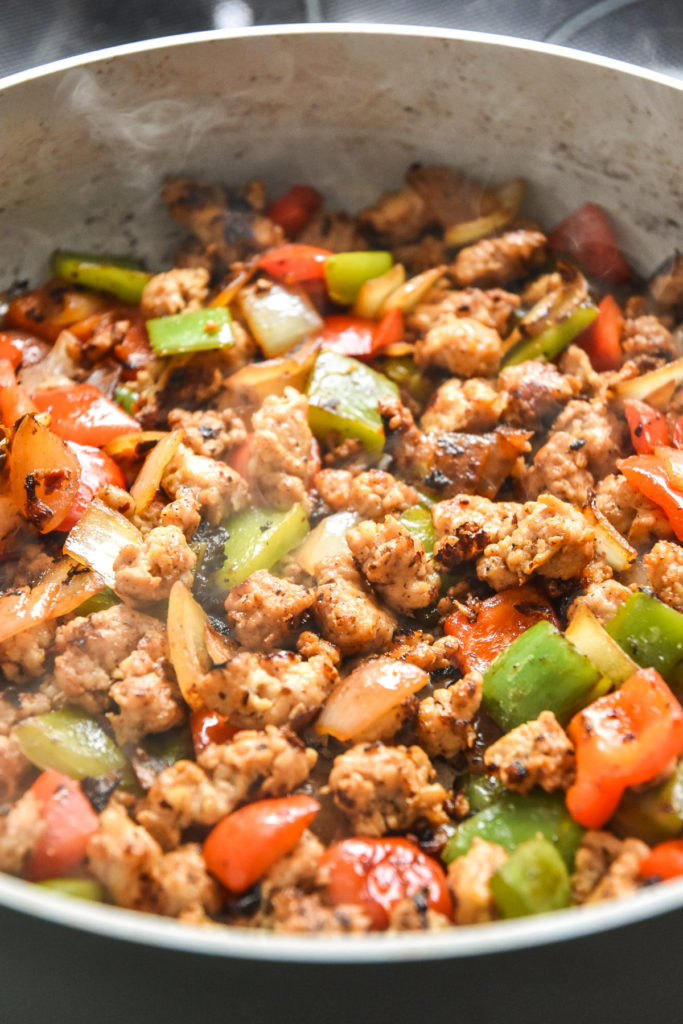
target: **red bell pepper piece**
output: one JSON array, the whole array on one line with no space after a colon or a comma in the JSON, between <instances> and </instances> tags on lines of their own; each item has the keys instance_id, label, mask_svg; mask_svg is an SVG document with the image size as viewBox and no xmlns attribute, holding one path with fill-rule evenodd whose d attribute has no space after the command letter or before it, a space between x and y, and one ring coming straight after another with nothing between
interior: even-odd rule
<instances>
[{"instance_id":1,"label":"red bell pepper piece","mask_svg":"<svg viewBox=\"0 0 683 1024\"><path fill-rule=\"evenodd\" d=\"M321 857L321 867L329 872L328 890L335 904L351 904L360 906L369 916L375 929L387 929L391 909L404 899L423 894L428 907L451 919L453 910L444 870L438 862L423 853L415 843L400 837L371 838L357 837L343 840L332 845Z\"/></svg>"},{"instance_id":2,"label":"red bell pepper piece","mask_svg":"<svg viewBox=\"0 0 683 1024\"><path fill-rule=\"evenodd\" d=\"M625 282L631 278L631 272L619 248L612 228L604 209L595 203L586 203L576 210L550 232L548 236L548 247L552 252L565 254L575 261L587 275L614 283Z\"/></svg>"},{"instance_id":3,"label":"red bell pepper piece","mask_svg":"<svg viewBox=\"0 0 683 1024\"><path fill-rule=\"evenodd\" d=\"M87 445L101 446L124 434L140 431L141 427L137 421L122 410L120 406L106 398L97 388L89 384L75 384L35 392L33 399L39 411L49 411L51 415L51 430L65 440Z\"/></svg>"},{"instance_id":4,"label":"red bell pepper piece","mask_svg":"<svg viewBox=\"0 0 683 1024\"><path fill-rule=\"evenodd\" d=\"M195 753L198 754L211 743L226 743L239 731L237 727L230 724L227 717L209 709L199 709L190 714L190 724Z\"/></svg>"},{"instance_id":5,"label":"red bell pepper piece","mask_svg":"<svg viewBox=\"0 0 683 1024\"><path fill-rule=\"evenodd\" d=\"M323 248L302 244L291 243L278 247L272 248L260 256L259 265L264 271L277 280L285 284L295 284L318 280L324 280L325 272L325 262L332 252Z\"/></svg>"},{"instance_id":6,"label":"red bell pepper piece","mask_svg":"<svg viewBox=\"0 0 683 1024\"><path fill-rule=\"evenodd\" d=\"M287 236L295 237L305 226L322 205L322 197L316 189L308 185L294 185L286 192L273 201L266 210L266 216L281 227Z\"/></svg>"},{"instance_id":7,"label":"red bell pepper piece","mask_svg":"<svg viewBox=\"0 0 683 1024\"><path fill-rule=\"evenodd\" d=\"M96 493L107 484L125 488L125 480L118 465L109 455L95 447L78 444L74 442L67 442L72 451L76 454L80 468L80 477L78 490L70 511L57 528L61 531L68 531L75 525Z\"/></svg>"},{"instance_id":8,"label":"red bell pepper piece","mask_svg":"<svg viewBox=\"0 0 683 1024\"><path fill-rule=\"evenodd\" d=\"M320 803L303 793L282 798L258 801L240 808L221 820L210 833L203 845L203 856L208 869L231 891L237 893L246 891L280 859L294 848L306 828L320 808Z\"/></svg>"},{"instance_id":9,"label":"red bell pepper piece","mask_svg":"<svg viewBox=\"0 0 683 1024\"><path fill-rule=\"evenodd\" d=\"M625 788L651 781L683 748L683 709L657 670L651 668L638 670L619 689L596 700L574 716L567 729L575 747L577 771L575 783L567 790L566 799L569 812L578 823L589 828L601 828L615 812Z\"/></svg>"},{"instance_id":10,"label":"red bell pepper piece","mask_svg":"<svg viewBox=\"0 0 683 1024\"><path fill-rule=\"evenodd\" d=\"M82 862L85 857L89 839L98 827L98 817L82 791L78 782L59 772L51 769L42 773L33 784L30 791L42 807L41 816L45 826L26 862L24 872L29 881L38 881L67 875Z\"/></svg>"},{"instance_id":11,"label":"red bell pepper piece","mask_svg":"<svg viewBox=\"0 0 683 1024\"><path fill-rule=\"evenodd\" d=\"M471 617L466 610L457 610L447 617L444 623L444 631L449 635L457 637L461 646L455 655L462 673L477 670L482 672L521 634L541 619L547 619L559 628L554 612L541 592L531 585L510 588L482 601L478 606L476 616Z\"/></svg>"},{"instance_id":12,"label":"red bell pepper piece","mask_svg":"<svg viewBox=\"0 0 683 1024\"><path fill-rule=\"evenodd\" d=\"M683 542L683 490L675 484L669 471L660 458L655 455L635 455L617 462L618 467L631 485L660 507L665 513L678 539Z\"/></svg>"},{"instance_id":13,"label":"red bell pepper piece","mask_svg":"<svg viewBox=\"0 0 683 1024\"><path fill-rule=\"evenodd\" d=\"M661 843L654 847L651 852L640 864L640 875L646 879L657 879L666 880L683 875L683 839L673 839Z\"/></svg>"},{"instance_id":14,"label":"red bell pepper piece","mask_svg":"<svg viewBox=\"0 0 683 1024\"><path fill-rule=\"evenodd\" d=\"M638 454L647 455L653 454L655 448L662 446L668 446L670 443L668 427L665 417L658 411L643 401L628 398L624 403L624 409L631 436L633 447Z\"/></svg>"},{"instance_id":15,"label":"red bell pepper piece","mask_svg":"<svg viewBox=\"0 0 683 1024\"><path fill-rule=\"evenodd\" d=\"M622 313L617 303L612 296L608 294L600 302L598 315L591 325L582 332L576 339L576 343L588 353L593 369L599 372L618 369L621 364L623 356L620 341L624 320Z\"/></svg>"},{"instance_id":16,"label":"red bell pepper piece","mask_svg":"<svg viewBox=\"0 0 683 1024\"><path fill-rule=\"evenodd\" d=\"M325 318L323 328L317 337L325 348L341 354L358 358L367 358L386 346L402 339L404 334L402 314L399 308L390 311L378 322L358 316L342 314L332 315Z\"/></svg>"}]
</instances>

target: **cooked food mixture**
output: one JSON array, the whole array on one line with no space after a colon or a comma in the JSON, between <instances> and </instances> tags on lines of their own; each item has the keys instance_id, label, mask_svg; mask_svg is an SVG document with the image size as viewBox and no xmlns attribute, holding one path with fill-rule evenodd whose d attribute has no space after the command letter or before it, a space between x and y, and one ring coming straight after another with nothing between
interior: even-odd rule
<instances>
[{"instance_id":1,"label":"cooked food mixture","mask_svg":"<svg viewBox=\"0 0 683 1024\"><path fill-rule=\"evenodd\" d=\"M236 189L179 178L164 183L164 202L187 234L172 269L154 273L121 259L57 251L48 283L8 297L0 330L0 580L0 870L61 892L191 922L305 933L438 929L527 915L613 898L683 873L683 335L683 262L676 256L644 283L628 268L605 210L588 203L550 231L518 215L524 186L514 180L493 191L446 167L413 166L404 185L354 216L326 209L311 185L296 185L270 202L261 181Z\"/></svg>"}]
</instances>

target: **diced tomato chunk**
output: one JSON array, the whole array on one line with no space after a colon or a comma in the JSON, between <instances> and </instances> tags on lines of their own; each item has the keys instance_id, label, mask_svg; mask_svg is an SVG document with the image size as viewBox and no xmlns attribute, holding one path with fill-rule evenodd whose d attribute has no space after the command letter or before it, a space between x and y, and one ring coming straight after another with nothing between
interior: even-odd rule
<instances>
[{"instance_id":1,"label":"diced tomato chunk","mask_svg":"<svg viewBox=\"0 0 683 1024\"><path fill-rule=\"evenodd\" d=\"M239 729L235 726L231 725L227 717L209 709L199 709L190 714L190 723L195 753L198 754L211 743L224 743L229 741Z\"/></svg>"},{"instance_id":2,"label":"diced tomato chunk","mask_svg":"<svg viewBox=\"0 0 683 1024\"><path fill-rule=\"evenodd\" d=\"M67 875L85 859L88 841L98 827L98 817L82 791L78 782L55 770L48 770L43 772L33 784L30 791L42 807L42 816L45 826L25 863L25 875L32 882Z\"/></svg>"},{"instance_id":3,"label":"diced tomato chunk","mask_svg":"<svg viewBox=\"0 0 683 1024\"><path fill-rule=\"evenodd\" d=\"M574 260L587 275L614 283L625 282L631 278L631 272L619 248L610 222L603 208L596 203L586 203L577 209L551 231L548 236L548 246L551 251L564 254Z\"/></svg>"},{"instance_id":4,"label":"diced tomato chunk","mask_svg":"<svg viewBox=\"0 0 683 1024\"><path fill-rule=\"evenodd\" d=\"M299 233L322 205L322 197L316 189L307 185L294 185L286 192L273 201L266 210L266 215L275 223L279 225L288 236L293 237Z\"/></svg>"}]
</instances>

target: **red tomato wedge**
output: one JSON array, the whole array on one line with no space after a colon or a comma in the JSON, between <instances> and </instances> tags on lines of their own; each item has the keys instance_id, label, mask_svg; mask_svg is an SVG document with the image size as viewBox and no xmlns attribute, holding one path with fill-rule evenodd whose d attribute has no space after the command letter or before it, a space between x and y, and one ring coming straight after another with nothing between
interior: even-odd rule
<instances>
[{"instance_id":1,"label":"red tomato wedge","mask_svg":"<svg viewBox=\"0 0 683 1024\"><path fill-rule=\"evenodd\" d=\"M595 370L600 372L618 369L621 364L623 355L620 342L624 319L618 304L611 295L606 295L600 302L598 315L591 325L576 338L576 343L586 351Z\"/></svg>"},{"instance_id":2,"label":"red tomato wedge","mask_svg":"<svg viewBox=\"0 0 683 1024\"><path fill-rule=\"evenodd\" d=\"M484 671L514 639L541 619L546 619L559 627L555 614L542 593L530 584L503 591L482 601L477 609L476 616L471 617L465 609L455 611L445 620L444 631L449 635L457 637L461 646L456 655L461 671L466 672L473 670Z\"/></svg>"},{"instance_id":3,"label":"red tomato wedge","mask_svg":"<svg viewBox=\"0 0 683 1024\"><path fill-rule=\"evenodd\" d=\"M585 203L554 228L548 235L548 247L552 252L565 254L577 263L588 276L615 283L628 281L631 277L631 272L619 248L610 222L603 208L596 203Z\"/></svg>"},{"instance_id":4,"label":"red tomato wedge","mask_svg":"<svg viewBox=\"0 0 683 1024\"><path fill-rule=\"evenodd\" d=\"M141 427L137 421L126 413L115 403L107 398L95 387L89 384L75 384L34 392L33 399L39 411L49 411L51 415L50 428L63 439L85 445L101 446L124 434L140 431Z\"/></svg>"},{"instance_id":5,"label":"red tomato wedge","mask_svg":"<svg viewBox=\"0 0 683 1024\"><path fill-rule=\"evenodd\" d=\"M266 216L275 223L279 225L288 236L295 237L305 226L322 205L322 196L316 189L308 185L294 185L286 192L274 200L266 210Z\"/></svg>"},{"instance_id":6,"label":"red tomato wedge","mask_svg":"<svg viewBox=\"0 0 683 1024\"><path fill-rule=\"evenodd\" d=\"M672 758L677 757L683 749L683 709L659 673L650 668L637 670L619 689L596 700L572 718L567 731L575 746L577 767L576 781L567 791L566 799L568 811L578 823L588 828L601 828L614 813L625 789L651 780L663 770Z\"/></svg>"},{"instance_id":7,"label":"red tomato wedge","mask_svg":"<svg viewBox=\"0 0 683 1024\"><path fill-rule=\"evenodd\" d=\"M107 484L125 488L125 481L122 473L116 462L104 452L93 446L80 445L74 442L67 442L69 447L77 457L80 468L80 479L77 493L70 511L57 528L61 531L68 531L75 525L96 493Z\"/></svg>"},{"instance_id":8,"label":"red tomato wedge","mask_svg":"<svg viewBox=\"0 0 683 1024\"><path fill-rule=\"evenodd\" d=\"M325 270L325 262L332 252L318 247L303 244L291 243L268 250L259 259L259 266L272 277L284 284L294 284L312 281L317 279L324 280Z\"/></svg>"},{"instance_id":9,"label":"red tomato wedge","mask_svg":"<svg viewBox=\"0 0 683 1024\"><path fill-rule=\"evenodd\" d=\"M650 853L640 864L640 874L642 878L667 880L683 875L683 839L674 839L660 843L654 847Z\"/></svg>"},{"instance_id":10,"label":"red tomato wedge","mask_svg":"<svg viewBox=\"0 0 683 1024\"><path fill-rule=\"evenodd\" d=\"M658 446L668 446L670 442L667 422L663 414L643 401L628 398L624 403L624 409L631 436L633 447L638 454L651 455Z\"/></svg>"},{"instance_id":11,"label":"red tomato wedge","mask_svg":"<svg viewBox=\"0 0 683 1024\"><path fill-rule=\"evenodd\" d=\"M236 727L230 724L227 717L209 709L200 709L192 712L190 716L190 725L195 753L198 754L211 743L226 743L240 730Z\"/></svg>"},{"instance_id":12,"label":"red tomato wedge","mask_svg":"<svg viewBox=\"0 0 683 1024\"><path fill-rule=\"evenodd\" d=\"M208 869L214 875L233 893L245 892L280 859L294 848L306 828L320 808L320 804L310 796L299 794L281 798L259 801L242 807L221 820L210 833L203 846L203 856Z\"/></svg>"},{"instance_id":13,"label":"red tomato wedge","mask_svg":"<svg viewBox=\"0 0 683 1024\"><path fill-rule=\"evenodd\" d=\"M335 904L351 904L359 906L368 914L375 929L382 930L389 926L391 909L406 898L421 896L428 907L452 919L452 904L447 885L445 872L439 863L422 852L417 845L407 839L399 837L374 838L358 837L343 840L332 845L321 857L321 866L329 872L328 890Z\"/></svg>"},{"instance_id":14,"label":"red tomato wedge","mask_svg":"<svg viewBox=\"0 0 683 1024\"><path fill-rule=\"evenodd\" d=\"M25 864L25 876L32 881L38 881L67 875L84 860L89 839L98 828L98 817L82 791L78 782L59 772L50 769L42 773L33 784L30 791L42 806L42 816L45 828L32 850Z\"/></svg>"}]
</instances>

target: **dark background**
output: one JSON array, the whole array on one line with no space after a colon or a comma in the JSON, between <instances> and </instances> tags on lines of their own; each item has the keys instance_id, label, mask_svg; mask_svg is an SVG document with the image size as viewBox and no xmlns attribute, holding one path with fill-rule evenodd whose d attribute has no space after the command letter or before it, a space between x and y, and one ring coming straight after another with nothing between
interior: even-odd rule
<instances>
[{"instance_id":1,"label":"dark background","mask_svg":"<svg viewBox=\"0 0 683 1024\"><path fill-rule=\"evenodd\" d=\"M683 74L683 0L488 0L0 0L0 74L7 74L60 58L115 44L191 31L259 25L326 22L352 22L397 23L488 31L566 45L625 60L662 71Z\"/></svg>"}]
</instances>

